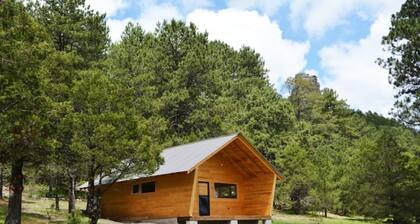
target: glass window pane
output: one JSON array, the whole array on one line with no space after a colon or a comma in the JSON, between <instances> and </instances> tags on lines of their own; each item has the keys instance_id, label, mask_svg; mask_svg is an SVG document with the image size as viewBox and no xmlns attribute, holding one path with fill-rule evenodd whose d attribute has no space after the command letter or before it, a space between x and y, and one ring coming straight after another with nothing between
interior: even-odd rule
<instances>
[{"instance_id":1,"label":"glass window pane","mask_svg":"<svg viewBox=\"0 0 420 224\"><path fill-rule=\"evenodd\" d=\"M236 186L235 184L231 184L215 183L215 194L216 198L237 198L237 191Z\"/></svg>"},{"instance_id":2,"label":"glass window pane","mask_svg":"<svg viewBox=\"0 0 420 224\"><path fill-rule=\"evenodd\" d=\"M146 183L142 183L141 186L141 192L144 193L155 192L155 182L148 182Z\"/></svg>"},{"instance_id":3,"label":"glass window pane","mask_svg":"<svg viewBox=\"0 0 420 224\"><path fill-rule=\"evenodd\" d=\"M132 193L135 194L139 193L139 189L140 189L138 184L134 184L136 185L132 185Z\"/></svg>"}]
</instances>

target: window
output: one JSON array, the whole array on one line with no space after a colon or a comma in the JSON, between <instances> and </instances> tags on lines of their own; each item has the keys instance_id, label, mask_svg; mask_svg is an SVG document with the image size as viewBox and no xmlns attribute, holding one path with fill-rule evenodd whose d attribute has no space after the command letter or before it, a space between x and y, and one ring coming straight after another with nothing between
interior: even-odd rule
<instances>
[{"instance_id":1,"label":"window","mask_svg":"<svg viewBox=\"0 0 420 224\"><path fill-rule=\"evenodd\" d=\"M146 193L155 192L155 182L145 182L147 183L136 184L132 185L132 194Z\"/></svg>"},{"instance_id":2,"label":"window","mask_svg":"<svg viewBox=\"0 0 420 224\"><path fill-rule=\"evenodd\" d=\"M237 188L235 184L231 184L215 183L216 198L237 198Z\"/></svg>"},{"instance_id":3,"label":"window","mask_svg":"<svg viewBox=\"0 0 420 224\"><path fill-rule=\"evenodd\" d=\"M141 193L144 193L155 192L155 182L145 182L147 183L142 183L141 186Z\"/></svg>"},{"instance_id":4,"label":"window","mask_svg":"<svg viewBox=\"0 0 420 224\"><path fill-rule=\"evenodd\" d=\"M139 185L137 184L133 185L132 186L132 194L138 194L140 189Z\"/></svg>"}]
</instances>

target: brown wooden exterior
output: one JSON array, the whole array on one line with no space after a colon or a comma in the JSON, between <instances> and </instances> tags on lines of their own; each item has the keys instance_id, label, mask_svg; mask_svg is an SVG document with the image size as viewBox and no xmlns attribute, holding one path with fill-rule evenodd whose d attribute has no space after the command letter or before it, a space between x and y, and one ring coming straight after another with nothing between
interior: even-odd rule
<instances>
[{"instance_id":1,"label":"brown wooden exterior","mask_svg":"<svg viewBox=\"0 0 420 224\"><path fill-rule=\"evenodd\" d=\"M240 135L226 144L188 172L178 173L126 181L114 184L104 194L101 201L103 218L126 221L133 220L143 220L173 218L181 218L187 220L247 220L270 219L272 212L272 207L276 182L277 178L282 178L260 154ZM199 182L209 182L210 216L199 216L199 192L206 190L200 188ZM237 184L237 198L215 198L215 183ZM132 184L154 181L156 189L154 193L146 193L132 194L131 188Z\"/></svg>"}]
</instances>

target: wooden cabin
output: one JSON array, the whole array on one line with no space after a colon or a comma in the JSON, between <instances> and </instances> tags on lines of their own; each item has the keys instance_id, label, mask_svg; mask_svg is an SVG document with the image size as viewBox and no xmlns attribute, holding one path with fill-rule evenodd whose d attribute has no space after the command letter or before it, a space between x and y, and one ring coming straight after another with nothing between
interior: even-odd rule
<instances>
[{"instance_id":1,"label":"wooden cabin","mask_svg":"<svg viewBox=\"0 0 420 224\"><path fill-rule=\"evenodd\" d=\"M146 177L137 176L120 181L111 186L104 194L102 198L102 218L120 221L150 221L156 223L208 223L213 220L217 223L258 223L259 219L266 223L271 223L272 209L276 180L282 178L279 172L240 134L235 134L172 147L161 152L165 162L154 174Z\"/></svg>"}]
</instances>

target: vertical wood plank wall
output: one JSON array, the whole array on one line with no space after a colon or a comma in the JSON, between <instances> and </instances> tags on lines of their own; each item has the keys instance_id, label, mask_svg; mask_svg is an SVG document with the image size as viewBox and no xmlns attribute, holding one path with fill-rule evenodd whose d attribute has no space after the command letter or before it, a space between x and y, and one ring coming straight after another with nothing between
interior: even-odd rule
<instances>
[{"instance_id":1,"label":"vertical wood plank wall","mask_svg":"<svg viewBox=\"0 0 420 224\"><path fill-rule=\"evenodd\" d=\"M266 175L261 177L255 178L251 178L247 181L246 185L247 193L244 198L243 207L244 212L248 215L260 215L271 216L272 206L273 201L272 196L273 188L274 174L270 175Z\"/></svg>"},{"instance_id":2,"label":"vertical wood plank wall","mask_svg":"<svg viewBox=\"0 0 420 224\"><path fill-rule=\"evenodd\" d=\"M271 216L272 204L272 198L273 186L275 179L275 174L271 172L262 173L256 177L250 177L245 175L243 171L238 170L238 167L233 165L232 162L227 160L221 151L198 167L197 181L206 181L210 183L210 217L219 218L217 217L264 216ZM237 185L237 199L223 198L216 198L215 195L214 183L229 183ZM198 191L196 191L193 213L193 218L199 219Z\"/></svg>"},{"instance_id":3,"label":"vertical wood plank wall","mask_svg":"<svg viewBox=\"0 0 420 224\"><path fill-rule=\"evenodd\" d=\"M239 141L235 141L227 146L200 165L191 173L180 173L148 178L140 180L117 183L104 193L102 200L102 217L122 221L184 217L190 217L195 220L212 218L219 219L236 217L266 217L271 216L276 174L268 168L251 152ZM204 217L199 217L199 203L198 198L200 181L209 182L210 210L210 216ZM215 198L215 183L237 184L237 198ZM141 194L131 194L131 185L154 181L156 192Z\"/></svg>"},{"instance_id":4,"label":"vertical wood plank wall","mask_svg":"<svg viewBox=\"0 0 420 224\"><path fill-rule=\"evenodd\" d=\"M221 153L218 153L201 165L199 166L197 176L198 181L202 181L209 182L210 190L209 194L210 198L210 216L212 217L233 216L242 214L242 202L244 198L245 189L244 178L229 162L224 159ZM215 198L215 194L214 183L233 183L237 184L237 199ZM196 191L195 201L194 205L193 216L198 217L199 216L198 191Z\"/></svg>"},{"instance_id":5,"label":"vertical wood plank wall","mask_svg":"<svg viewBox=\"0 0 420 224\"><path fill-rule=\"evenodd\" d=\"M181 217L185 217L189 216L189 211L194 177L194 173L188 174L184 173L167 175L140 180L142 181L130 181L114 184L109 190L104 193L102 200L102 217L117 220L135 220L160 218ZM134 184L140 184L143 182L149 182L151 181L155 181L155 192L151 193L147 193L131 194L131 186Z\"/></svg>"}]
</instances>

